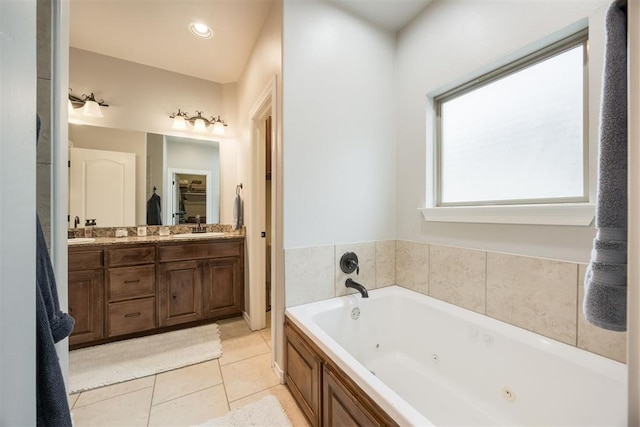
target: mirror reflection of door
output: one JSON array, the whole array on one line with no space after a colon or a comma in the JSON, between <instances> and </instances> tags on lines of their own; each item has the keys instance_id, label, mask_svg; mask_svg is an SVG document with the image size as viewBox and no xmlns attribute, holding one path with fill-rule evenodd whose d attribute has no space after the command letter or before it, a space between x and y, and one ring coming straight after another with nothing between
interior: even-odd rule
<instances>
[{"instance_id":1,"label":"mirror reflection of door","mask_svg":"<svg viewBox=\"0 0 640 427\"><path fill-rule=\"evenodd\" d=\"M71 147L69 151L69 212L70 218L79 217L81 227L87 219L95 219L98 227L107 227L135 226L135 200L136 158L135 154L111 151L76 148Z\"/></svg>"},{"instance_id":2,"label":"mirror reflection of door","mask_svg":"<svg viewBox=\"0 0 640 427\"><path fill-rule=\"evenodd\" d=\"M195 223L199 221L203 224L207 223L207 179L206 175L189 174L181 173L174 173L172 181L174 186L173 210L174 214L174 223L178 224Z\"/></svg>"}]
</instances>

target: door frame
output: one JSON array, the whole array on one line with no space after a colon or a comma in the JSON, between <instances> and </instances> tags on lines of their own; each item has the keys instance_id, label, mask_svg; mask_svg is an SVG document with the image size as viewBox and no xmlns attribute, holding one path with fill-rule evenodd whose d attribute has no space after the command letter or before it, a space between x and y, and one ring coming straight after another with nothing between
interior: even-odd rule
<instances>
[{"instance_id":1,"label":"door frame","mask_svg":"<svg viewBox=\"0 0 640 427\"><path fill-rule=\"evenodd\" d=\"M265 287L266 263L266 240L260 237L260 232L264 231L265 217L265 142L261 135L263 123L267 116L272 115L271 138L271 238L271 340L272 368L283 384L284 380L283 359L284 288L283 271L282 230L282 152L280 108L278 95L279 91L277 83L278 76L274 74L257 99L249 113L251 145L251 211L260 215L251 215L247 227L247 234L249 282L249 325L252 330L263 329L266 325L266 291Z\"/></svg>"}]
</instances>

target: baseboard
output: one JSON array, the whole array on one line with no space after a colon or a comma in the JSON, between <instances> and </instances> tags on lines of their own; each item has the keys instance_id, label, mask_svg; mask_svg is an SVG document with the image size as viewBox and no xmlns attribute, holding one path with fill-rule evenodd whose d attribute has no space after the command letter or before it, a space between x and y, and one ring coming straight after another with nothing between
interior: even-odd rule
<instances>
[{"instance_id":1,"label":"baseboard","mask_svg":"<svg viewBox=\"0 0 640 427\"><path fill-rule=\"evenodd\" d=\"M251 324L251 320L249 314L245 311L242 312L242 313L245 320L250 327Z\"/></svg>"},{"instance_id":2,"label":"baseboard","mask_svg":"<svg viewBox=\"0 0 640 427\"><path fill-rule=\"evenodd\" d=\"M280 384L284 384L285 383L285 379L284 370L281 369L277 362L274 361L273 368L274 373L278 376Z\"/></svg>"}]
</instances>

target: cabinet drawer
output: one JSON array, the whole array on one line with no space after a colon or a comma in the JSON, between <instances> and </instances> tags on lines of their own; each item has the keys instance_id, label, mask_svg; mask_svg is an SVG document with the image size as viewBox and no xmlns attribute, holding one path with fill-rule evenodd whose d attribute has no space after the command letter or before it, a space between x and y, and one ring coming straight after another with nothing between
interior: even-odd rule
<instances>
[{"instance_id":1,"label":"cabinet drawer","mask_svg":"<svg viewBox=\"0 0 640 427\"><path fill-rule=\"evenodd\" d=\"M106 266L122 266L140 264L151 263L155 262L155 245L147 245L139 247L125 247L105 250Z\"/></svg>"},{"instance_id":2,"label":"cabinet drawer","mask_svg":"<svg viewBox=\"0 0 640 427\"><path fill-rule=\"evenodd\" d=\"M101 268L103 264L103 250L93 250L91 251L81 251L75 252L69 251L68 258L68 270L71 271L92 270Z\"/></svg>"},{"instance_id":3,"label":"cabinet drawer","mask_svg":"<svg viewBox=\"0 0 640 427\"><path fill-rule=\"evenodd\" d=\"M236 241L229 242L227 241L217 241L215 242L207 242L172 244L159 246L159 250L158 257L160 262L189 260L221 257L238 256L242 256L242 242Z\"/></svg>"},{"instance_id":4,"label":"cabinet drawer","mask_svg":"<svg viewBox=\"0 0 640 427\"><path fill-rule=\"evenodd\" d=\"M155 264L129 267L111 268L107 269L107 297L110 302L127 299L144 297L155 295Z\"/></svg>"},{"instance_id":5,"label":"cabinet drawer","mask_svg":"<svg viewBox=\"0 0 640 427\"><path fill-rule=\"evenodd\" d=\"M151 297L137 300L114 303L109 304L108 313L109 317L108 326L108 336L113 336L148 330L155 328L155 297Z\"/></svg>"}]
</instances>

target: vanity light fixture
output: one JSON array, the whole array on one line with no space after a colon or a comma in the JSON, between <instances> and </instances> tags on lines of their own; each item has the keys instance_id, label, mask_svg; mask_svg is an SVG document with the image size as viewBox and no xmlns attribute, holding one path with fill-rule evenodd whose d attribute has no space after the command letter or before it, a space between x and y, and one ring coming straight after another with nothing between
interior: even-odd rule
<instances>
[{"instance_id":1,"label":"vanity light fixture","mask_svg":"<svg viewBox=\"0 0 640 427\"><path fill-rule=\"evenodd\" d=\"M179 109L177 113L173 113L168 117L174 120L171 128L178 130L186 130L187 128L186 122L189 122L196 131L204 131L211 125L213 128L213 132L219 135L223 135L225 132L226 123L221 119L219 115L215 118L212 116L208 119L202 115L204 112L196 110L196 116L189 116L188 112L183 112Z\"/></svg>"},{"instance_id":2,"label":"vanity light fixture","mask_svg":"<svg viewBox=\"0 0 640 427\"><path fill-rule=\"evenodd\" d=\"M207 39L213 37L213 32L209 26L200 22L193 22L188 25L190 30L197 38Z\"/></svg>"},{"instance_id":3,"label":"vanity light fixture","mask_svg":"<svg viewBox=\"0 0 640 427\"><path fill-rule=\"evenodd\" d=\"M110 106L103 101L105 100L96 100L93 91L88 96L84 94L80 97L75 96L70 91L68 99L68 106L70 106L70 112L74 109L82 108L83 115L93 117L103 117L103 115L100 107L106 107Z\"/></svg>"}]
</instances>

